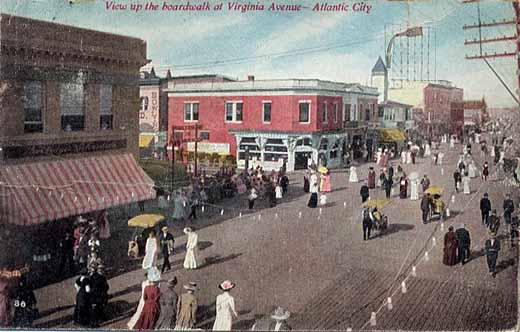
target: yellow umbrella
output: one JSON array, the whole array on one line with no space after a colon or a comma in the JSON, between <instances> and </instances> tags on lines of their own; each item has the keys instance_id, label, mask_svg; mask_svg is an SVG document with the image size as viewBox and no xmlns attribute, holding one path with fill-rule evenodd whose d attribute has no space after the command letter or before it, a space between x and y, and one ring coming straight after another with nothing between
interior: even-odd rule
<instances>
[{"instance_id":1,"label":"yellow umbrella","mask_svg":"<svg viewBox=\"0 0 520 332\"><path fill-rule=\"evenodd\" d=\"M442 195L444 189L442 187L436 186L430 186L425 192L426 194L435 195Z\"/></svg>"},{"instance_id":2,"label":"yellow umbrella","mask_svg":"<svg viewBox=\"0 0 520 332\"><path fill-rule=\"evenodd\" d=\"M165 219L165 217L161 215L155 214L144 214L136 216L128 221L128 226L132 227L136 227L147 228L153 227Z\"/></svg>"},{"instance_id":3,"label":"yellow umbrella","mask_svg":"<svg viewBox=\"0 0 520 332\"><path fill-rule=\"evenodd\" d=\"M382 209L384 206L388 205L391 201L392 200L384 199L371 199L362 204L362 207L365 208L372 208L377 207L378 210Z\"/></svg>"},{"instance_id":4,"label":"yellow umbrella","mask_svg":"<svg viewBox=\"0 0 520 332\"><path fill-rule=\"evenodd\" d=\"M325 174L329 171L328 170L326 167L322 166L321 165L318 169L318 173L319 172L323 174Z\"/></svg>"}]
</instances>

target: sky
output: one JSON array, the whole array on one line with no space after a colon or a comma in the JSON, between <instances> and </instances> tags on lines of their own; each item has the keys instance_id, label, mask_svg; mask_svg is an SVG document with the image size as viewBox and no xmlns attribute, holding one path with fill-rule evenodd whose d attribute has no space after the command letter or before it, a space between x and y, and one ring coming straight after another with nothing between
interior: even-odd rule
<instances>
[{"instance_id":1,"label":"sky","mask_svg":"<svg viewBox=\"0 0 520 332\"><path fill-rule=\"evenodd\" d=\"M170 11L162 10L163 4L174 5L186 4L188 0L122 0L116 1L90 0L56 0L0 0L0 12L141 38L147 42L147 56L152 62L144 70L153 66L158 74L163 75L169 68L174 76L198 74L220 74L239 79L252 75L257 79L309 78L366 84L370 84L370 73L379 55L384 58L386 46L392 34L414 26L424 26L422 38L398 38L394 44L390 79L430 79L447 80L464 89L465 100L485 97L491 107L506 107L514 105L514 100L483 60L466 60L465 55L479 54L479 47L465 46L463 41L478 38L478 29L462 30L463 25L476 23L478 19L477 4L462 4L460 0L418 0L411 2L376 0L355 1L269 0L234 1L206 0L212 7L222 2L223 9L206 12ZM479 4L482 22L513 18L512 4L498 0L484 0ZM518 88L516 77L516 60L511 57L489 61L514 94ZM482 39L515 35L514 24L482 29ZM515 50L514 41L485 44L483 52L489 54ZM311 10L317 4L347 4L350 10L343 12L323 12ZM266 10L241 12L227 9L231 3L264 5ZM266 9L274 2L279 5L300 5L307 7L299 11L270 11ZM106 10L109 3L127 5L126 10ZM150 1L160 6L156 11L144 11L144 5ZM371 6L370 11L353 11L354 4L361 9L362 4ZM129 9L131 4L143 6L139 11ZM202 4L205 0L190 0L189 4Z\"/></svg>"}]
</instances>

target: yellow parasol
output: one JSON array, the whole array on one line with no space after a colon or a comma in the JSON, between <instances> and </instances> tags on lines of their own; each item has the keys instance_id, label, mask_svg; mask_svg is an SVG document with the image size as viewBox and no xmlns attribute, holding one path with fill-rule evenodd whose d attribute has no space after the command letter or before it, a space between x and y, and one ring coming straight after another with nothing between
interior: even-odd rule
<instances>
[{"instance_id":1,"label":"yellow parasol","mask_svg":"<svg viewBox=\"0 0 520 332\"><path fill-rule=\"evenodd\" d=\"M430 186L425 192L426 194L435 195L442 195L442 194L444 190L442 187L436 186Z\"/></svg>"},{"instance_id":2,"label":"yellow parasol","mask_svg":"<svg viewBox=\"0 0 520 332\"><path fill-rule=\"evenodd\" d=\"M325 174L329 171L328 170L326 167L322 166L321 165L318 169L318 173L319 172L323 174Z\"/></svg>"},{"instance_id":3,"label":"yellow parasol","mask_svg":"<svg viewBox=\"0 0 520 332\"><path fill-rule=\"evenodd\" d=\"M381 210L384 206L388 205L391 201L392 200L384 199L371 199L362 204L362 207L365 208L372 208L377 207L378 210Z\"/></svg>"},{"instance_id":4,"label":"yellow parasol","mask_svg":"<svg viewBox=\"0 0 520 332\"><path fill-rule=\"evenodd\" d=\"M144 214L136 216L128 221L128 226L132 227L136 227L147 228L153 227L165 219L165 217L161 215L155 214Z\"/></svg>"}]
</instances>

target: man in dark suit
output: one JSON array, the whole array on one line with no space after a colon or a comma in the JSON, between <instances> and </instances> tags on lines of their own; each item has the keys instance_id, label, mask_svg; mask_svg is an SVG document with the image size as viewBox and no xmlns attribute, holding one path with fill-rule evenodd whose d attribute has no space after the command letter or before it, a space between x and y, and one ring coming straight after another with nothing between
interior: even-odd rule
<instances>
[{"instance_id":1,"label":"man in dark suit","mask_svg":"<svg viewBox=\"0 0 520 332\"><path fill-rule=\"evenodd\" d=\"M470 254L470 252L471 240L469 231L466 229L464 224L461 224L460 228L456 230L455 234L456 234L457 239L458 243L458 256L461 263L463 265L469 260Z\"/></svg>"},{"instance_id":2,"label":"man in dark suit","mask_svg":"<svg viewBox=\"0 0 520 332\"><path fill-rule=\"evenodd\" d=\"M489 272L492 276L494 279L496 276L496 265L498 257L499 252L501 248L500 246L500 242L496 237L496 233L491 233L491 238L485 241L485 250L487 261Z\"/></svg>"},{"instance_id":3,"label":"man in dark suit","mask_svg":"<svg viewBox=\"0 0 520 332\"><path fill-rule=\"evenodd\" d=\"M503 203L504 216L504 220L507 225L509 225L511 222L511 218L514 211L514 203L512 199L510 194L508 194L507 193L506 198Z\"/></svg>"},{"instance_id":4,"label":"man in dark suit","mask_svg":"<svg viewBox=\"0 0 520 332\"><path fill-rule=\"evenodd\" d=\"M480 207L482 219L482 224L485 224L487 227L489 224L489 214L491 210L491 203L488 197L488 193L484 193L484 195L480 202Z\"/></svg>"},{"instance_id":5,"label":"man in dark suit","mask_svg":"<svg viewBox=\"0 0 520 332\"><path fill-rule=\"evenodd\" d=\"M428 193L422 197L420 206L421 208L422 214L422 218L423 224L426 224L427 223L430 212L431 201L431 197L429 193Z\"/></svg>"},{"instance_id":6,"label":"man in dark suit","mask_svg":"<svg viewBox=\"0 0 520 332\"><path fill-rule=\"evenodd\" d=\"M369 197L369 187L368 187L366 182L361 186L360 191L360 195L363 203L367 201Z\"/></svg>"},{"instance_id":7,"label":"man in dark suit","mask_svg":"<svg viewBox=\"0 0 520 332\"><path fill-rule=\"evenodd\" d=\"M172 252L173 252L174 244L174 238L172 234L168 232L168 228L169 227L165 226L161 229L162 231L159 238L161 251L163 258L163 262L162 269L161 273L164 273L165 270L170 270L171 266L169 261L169 257Z\"/></svg>"},{"instance_id":8,"label":"man in dark suit","mask_svg":"<svg viewBox=\"0 0 520 332\"><path fill-rule=\"evenodd\" d=\"M104 309L108 301L108 297L109 285L105 276L104 275L104 265L99 265L96 270L91 271L89 278L91 289L92 295L91 299L92 311L92 327L99 327L99 325L105 318L105 313Z\"/></svg>"}]
</instances>

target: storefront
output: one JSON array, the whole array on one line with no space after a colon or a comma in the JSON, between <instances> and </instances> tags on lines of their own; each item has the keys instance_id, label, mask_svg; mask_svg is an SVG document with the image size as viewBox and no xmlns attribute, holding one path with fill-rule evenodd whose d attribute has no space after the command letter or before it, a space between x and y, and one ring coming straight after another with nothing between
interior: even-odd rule
<instances>
[{"instance_id":1,"label":"storefront","mask_svg":"<svg viewBox=\"0 0 520 332\"><path fill-rule=\"evenodd\" d=\"M248 168L260 166L265 170L279 170L285 162L287 171L291 171L305 169L312 163L333 168L341 166L345 139L344 134L337 132L317 133L313 134L309 133L292 133L260 131L232 131L236 138L237 150L236 156L238 168L245 168L246 164L246 158L249 159Z\"/></svg>"},{"instance_id":2,"label":"storefront","mask_svg":"<svg viewBox=\"0 0 520 332\"><path fill-rule=\"evenodd\" d=\"M379 129L378 134L378 143L377 148L386 149L390 151L394 151L394 155L398 155L405 145L406 141L406 135L400 129L392 128L386 128L384 129Z\"/></svg>"}]
</instances>

